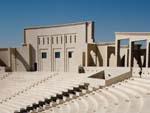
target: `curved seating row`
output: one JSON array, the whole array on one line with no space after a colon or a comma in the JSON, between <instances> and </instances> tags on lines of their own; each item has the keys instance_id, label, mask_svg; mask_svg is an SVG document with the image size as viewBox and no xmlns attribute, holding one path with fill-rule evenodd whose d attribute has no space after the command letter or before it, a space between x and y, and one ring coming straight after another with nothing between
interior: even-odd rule
<instances>
[{"instance_id":1,"label":"curved seating row","mask_svg":"<svg viewBox=\"0 0 150 113\"><path fill-rule=\"evenodd\" d=\"M0 82L0 85L2 90L0 90L0 113L149 113L150 95L150 80L148 79L133 77L130 78L107 87L100 87L101 83L97 80L92 79L82 75L68 73L44 73L14 73L13 75L9 76ZM2 86L4 83L4 89Z\"/></svg>"},{"instance_id":2,"label":"curved seating row","mask_svg":"<svg viewBox=\"0 0 150 113\"><path fill-rule=\"evenodd\" d=\"M80 77L79 75L74 75L70 76L66 74L67 75L63 75L57 74L59 76L48 76L42 77L31 75L29 77L29 72L27 76L23 75L17 76L19 75L13 75L5 80L5 84L7 82L8 84L4 91L2 89L0 96L1 94L0 112L7 113L16 113L35 112L39 112L46 109L56 105L60 104L73 98L75 98L85 93L93 88L92 86L88 86L90 85L84 81L84 77ZM26 81L26 79L34 78L34 77L36 78L32 81ZM24 81L23 83L18 82L23 79L19 77L22 76ZM10 89L11 93L8 93L6 90L5 92L6 89ZM89 80L88 80L90 82L94 82ZM17 89L14 91L12 90ZM16 84L14 83L17 82Z\"/></svg>"},{"instance_id":3,"label":"curved seating row","mask_svg":"<svg viewBox=\"0 0 150 113\"><path fill-rule=\"evenodd\" d=\"M59 105L43 111L38 113L149 113L150 97L150 80L143 79L141 78L137 78L131 77L131 78L113 85L106 87L102 89L98 89L84 95Z\"/></svg>"}]
</instances>

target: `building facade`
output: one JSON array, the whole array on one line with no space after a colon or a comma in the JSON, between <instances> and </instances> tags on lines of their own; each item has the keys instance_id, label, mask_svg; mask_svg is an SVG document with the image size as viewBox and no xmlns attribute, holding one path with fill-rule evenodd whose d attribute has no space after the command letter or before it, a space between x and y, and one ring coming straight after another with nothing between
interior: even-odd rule
<instances>
[{"instance_id":1,"label":"building facade","mask_svg":"<svg viewBox=\"0 0 150 113\"><path fill-rule=\"evenodd\" d=\"M18 48L0 48L0 66L5 66L7 70L12 71L40 71L73 72L78 72L78 69L80 66L85 67L117 67L115 66L122 67L150 67L149 45L150 33L146 32L147 33L141 32L119 32L115 33L116 38L116 42L96 43L94 37L94 22L90 21L86 21L88 22L70 23L71 24L56 25L44 27L33 27L24 29L24 42L22 47Z\"/></svg>"},{"instance_id":2,"label":"building facade","mask_svg":"<svg viewBox=\"0 0 150 113\"><path fill-rule=\"evenodd\" d=\"M76 23L61 25L52 26L48 27L42 27L26 28L24 31L24 43L26 44L30 44L31 46L31 55L32 63L31 61L32 68L33 70L44 71L62 71L66 72L73 71L77 71L78 67L80 66L87 65L87 49L88 43L93 43L94 41L94 22L85 22L81 23Z\"/></svg>"}]
</instances>

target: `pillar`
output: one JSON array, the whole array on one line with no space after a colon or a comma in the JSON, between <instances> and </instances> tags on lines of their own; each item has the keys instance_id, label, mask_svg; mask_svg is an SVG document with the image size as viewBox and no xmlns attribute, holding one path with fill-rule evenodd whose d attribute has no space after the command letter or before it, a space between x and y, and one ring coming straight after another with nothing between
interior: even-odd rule
<instances>
[{"instance_id":1,"label":"pillar","mask_svg":"<svg viewBox=\"0 0 150 113\"><path fill-rule=\"evenodd\" d=\"M117 40L116 38L115 48L116 60L116 67L118 67L120 62L120 40Z\"/></svg>"},{"instance_id":2,"label":"pillar","mask_svg":"<svg viewBox=\"0 0 150 113\"><path fill-rule=\"evenodd\" d=\"M129 67L132 67L133 60L132 62L133 58L132 49L133 49L134 41L133 43L130 39L129 41Z\"/></svg>"},{"instance_id":3,"label":"pillar","mask_svg":"<svg viewBox=\"0 0 150 113\"><path fill-rule=\"evenodd\" d=\"M146 68L148 68L149 60L149 42L150 41L146 40Z\"/></svg>"}]
</instances>

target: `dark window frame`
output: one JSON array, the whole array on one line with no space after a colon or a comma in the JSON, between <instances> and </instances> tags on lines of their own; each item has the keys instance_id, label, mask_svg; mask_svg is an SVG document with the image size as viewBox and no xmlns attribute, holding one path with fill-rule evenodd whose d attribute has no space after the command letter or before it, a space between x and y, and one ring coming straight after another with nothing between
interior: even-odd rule
<instances>
[{"instance_id":1,"label":"dark window frame","mask_svg":"<svg viewBox=\"0 0 150 113\"><path fill-rule=\"evenodd\" d=\"M72 36L70 36L70 43L72 43Z\"/></svg>"},{"instance_id":2,"label":"dark window frame","mask_svg":"<svg viewBox=\"0 0 150 113\"><path fill-rule=\"evenodd\" d=\"M74 51L69 51L68 54L68 58L72 58L73 52Z\"/></svg>"},{"instance_id":3,"label":"dark window frame","mask_svg":"<svg viewBox=\"0 0 150 113\"><path fill-rule=\"evenodd\" d=\"M77 39L76 38L76 34L74 37L74 41L76 44Z\"/></svg>"},{"instance_id":4,"label":"dark window frame","mask_svg":"<svg viewBox=\"0 0 150 113\"><path fill-rule=\"evenodd\" d=\"M47 52L42 52L42 59L46 59L47 57Z\"/></svg>"},{"instance_id":5,"label":"dark window frame","mask_svg":"<svg viewBox=\"0 0 150 113\"><path fill-rule=\"evenodd\" d=\"M61 53L59 52L55 52L55 58L60 58L61 57Z\"/></svg>"},{"instance_id":6,"label":"dark window frame","mask_svg":"<svg viewBox=\"0 0 150 113\"><path fill-rule=\"evenodd\" d=\"M54 37L52 35L51 39L51 43L54 44Z\"/></svg>"},{"instance_id":7,"label":"dark window frame","mask_svg":"<svg viewBox=\"0 0 150 113\"><path fill-rule=\"evenodd\" d=\"M47 44L49 44L49 37L47 37Z\"/></svg>"}]
</instances>

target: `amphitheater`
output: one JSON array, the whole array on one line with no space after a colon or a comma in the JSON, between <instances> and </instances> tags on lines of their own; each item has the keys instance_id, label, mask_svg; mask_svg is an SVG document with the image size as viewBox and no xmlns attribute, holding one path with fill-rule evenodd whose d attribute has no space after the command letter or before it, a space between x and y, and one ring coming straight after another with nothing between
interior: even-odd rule
<instances>
[{"instance_id":1,"label":"amphitheater","mask_svg":"<svg viewBox=\"0 0 150 113\"><path fill-rule=\"evenodd\" d=\"M0 48L0 113L150 113L150 55L150 32L115 32L115 42L96 43L94 37L94 22L88 21L84 22L66 24L49 26L42 26L26 28L24 30L24 40L22 47L14 48Z\"/></svg>"},{"instance_id":2,"label":"amphitheater","mask_svg":"<svg viewBox=\"0 0 150 113\"><path fill-rule=\"evenodd\" d=\"M142 75L142 79L138 76L138 69L133 70L133 76L131 76L130 69L126 68L91 68L88 70L86 70L86 73L80 74L52 72L13 72L9 73L5 72L1 73L0 80L0 113L149 113L150 95L150 79L148 75L150 73L148 72Z\"/></svg>"}]
</instances>

